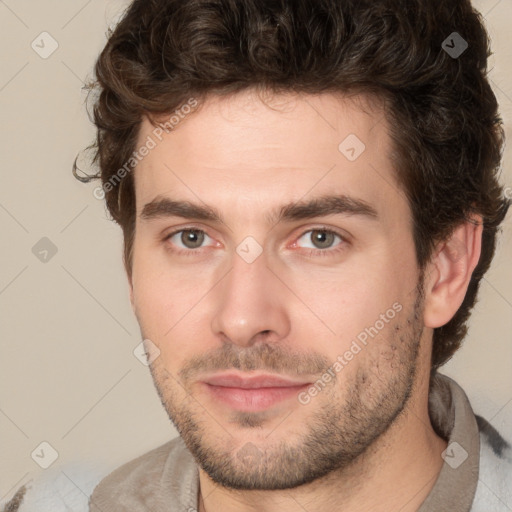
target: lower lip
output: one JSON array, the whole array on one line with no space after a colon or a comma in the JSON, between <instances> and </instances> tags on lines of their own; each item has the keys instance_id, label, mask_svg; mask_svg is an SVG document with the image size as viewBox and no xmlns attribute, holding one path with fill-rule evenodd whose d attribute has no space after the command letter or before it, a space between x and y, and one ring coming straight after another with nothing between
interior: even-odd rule
<instances>
[{"instance_id":1,"label":"lower lip","mask_svg":"<svg viewBox=\"0 0 512 512\"><path fill-rule=\"evenodd\" d=\"M218 400L235 409L250 412L263 411L285 400L296 397L302 391L307 388L309 384L299 386L283 387L271 387L250 389L219 386L203 383L208 391Z\"/></svg>"}]
</instances>

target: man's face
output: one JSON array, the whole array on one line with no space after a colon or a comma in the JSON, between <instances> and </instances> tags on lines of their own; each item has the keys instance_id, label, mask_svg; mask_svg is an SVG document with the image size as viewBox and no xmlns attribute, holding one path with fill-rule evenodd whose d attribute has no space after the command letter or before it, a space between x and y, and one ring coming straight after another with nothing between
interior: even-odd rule
<instances>
[{"instance_id":1,"label":"man's face","mask_svg":"<svg viewBox=\"0 0 512 512\"><path fill-rule=\"evenodd\" d=\"M298 486L349 464L391 426L407 403L415 381L416 366L427 352L422 343L422 303L413 242L411 214L406 198L397 185L389 156L390 142L382 110L361 109L358 103L330 95L310 96L278 96L265 106L250 90L227 99L213 98L168 133L155 135L153 126L145 120L142 125L137 148L151 140L157 143L135 170L137 217L133 257L132 300L143 337L161 352L150 367L162 403L196 460L214 481L235 488L274 489ZM164 200L214 208L222 220L190 217ZM314 210L320 206L338 206L337 210ZM318 198L309 209L297 208ZM326 197L345 199L322 203Z\"/></svg>"}]
</instances>

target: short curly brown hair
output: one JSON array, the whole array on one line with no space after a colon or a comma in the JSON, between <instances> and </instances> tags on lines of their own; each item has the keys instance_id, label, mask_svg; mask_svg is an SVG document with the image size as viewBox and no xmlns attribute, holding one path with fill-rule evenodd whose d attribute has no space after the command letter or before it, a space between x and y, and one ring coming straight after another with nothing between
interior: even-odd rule
<instances>
[{"instance_id":1,"label":"short curly brown hair","mask_svg":"<svg viewBox=\"0 0 512 512\"><path fill-rule=\"evenodd\" d=\"M504 134L496 100L487 78L487 60L490 53L489 39L480 14L472 8L469 0L382 0L378 2L366 0L134 0L126 10L96 62L95 79L88 87L97 93L94 106L94 122L97 128L92 164L99 164L99 173L84 178L77 174L76 160L72 172L83 181L100 177L104 187L132 156L144 115L154 123L164 114L172 113L192 97L202 103L210 95L227 95L250 88L273 92L364 94L379 97L386 106L386 115L396 157L396 175L407 195L414 220L414 237L418 266L424 268L437 244L473 213L483 216L483 250L461 307L450 321L433 332L432 372L447 361L459 347L467 332L466 322L475 303L480 280L489 267L495 251L497 233L510 205L498 180ZM122 227L124 238L124 264L130 277L135 225L135 197L133 173L125 172L119 186L105 188L106 205L113 219ZM455 43L468 45L461 55L449 54Z\"/></svg>"}]
</instances>

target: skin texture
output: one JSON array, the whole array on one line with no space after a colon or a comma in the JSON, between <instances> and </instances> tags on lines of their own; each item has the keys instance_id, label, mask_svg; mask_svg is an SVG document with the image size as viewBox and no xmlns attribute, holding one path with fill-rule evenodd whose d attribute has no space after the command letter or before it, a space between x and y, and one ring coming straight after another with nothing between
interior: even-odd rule
<instances>
[{"instance_id":1,"label":"skin texture","mask_svg":"<svg viewBox=\"0 0 512 512\"><path fill-rule=\"evenodd\" d=\"M440 243L430 265L422 273L416 264L410 207L394 176L390 155L391 147L383 110L363 97L342 98L327 94L317 96L284 94L263 101L250 89L228 98L213 97L161 139L135 169L137 219L130 287L132 303L143 337L160 351L150 368L161 402L200 466L200 511L319 511L328 506L337 510L416 510L430 491L441 468L446 441L435 435L427 411L432 330L448 321L460 305L480 253L481 224L466 223L456 230L450 240ZM243 411L217 400L201 382L207 373L232 370L245 375L275 374L314 384L330 368L331 379L305 403L296 395L260 411ZM341 193L364 202L376 211L377 217L348 213L277 222L267 215L284 205ZM222 215L223 222L160 215L145 219L141 214L146 204L164 198L212 206ZM338 146L352 133L366 146L358 158L351 162ZM141 145L152 135L154 127L145 119L138 138ZM370 326L377 327L358 352L353 343ZM236 252L241 247L258 256L250 263ZM202 231L179 233L164 239L182 228ZM336 231L339 236L330 236L321 228Z\"/></svg>"}]
</instances>

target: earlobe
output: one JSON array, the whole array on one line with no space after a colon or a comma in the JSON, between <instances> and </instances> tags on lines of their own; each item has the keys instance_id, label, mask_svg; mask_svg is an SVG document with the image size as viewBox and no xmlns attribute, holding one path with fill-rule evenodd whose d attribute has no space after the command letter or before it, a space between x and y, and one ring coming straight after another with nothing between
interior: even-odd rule
<instances>
[{"instance_id":1,"label":"earlobe","mask_svg":"<svg viewBox=\"0 0 512 512\"><path fill-rule=\"evenodd\" d=\"M425 279L425 299L424 322L426 327L436 328L446 324L455 314L463 302L473 272L478 263L480 257L483 227L482 219L479 215L473 217L456 228L448 239L440 243L437 250L428 267Z\"/></svg>"}]
</instances>

